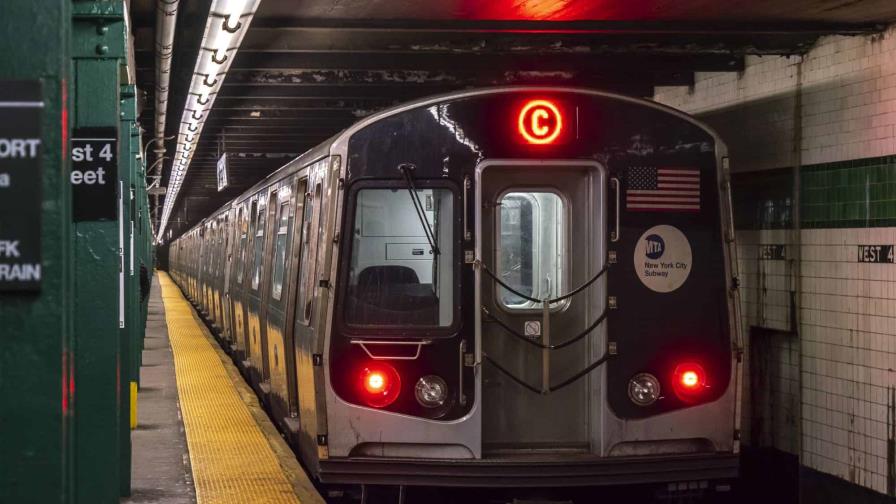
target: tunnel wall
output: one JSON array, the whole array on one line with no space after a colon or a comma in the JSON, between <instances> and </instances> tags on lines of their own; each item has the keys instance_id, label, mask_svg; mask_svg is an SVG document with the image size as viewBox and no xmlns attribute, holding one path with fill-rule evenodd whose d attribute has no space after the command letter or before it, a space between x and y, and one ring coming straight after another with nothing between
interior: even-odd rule
<instances>
[{"instance_id":1,"label":"tunnel wall","mask_svg":"<svg viewBox=\"0 0 896 504\"><path fill-rule=\"evenodd\" d=\"M896 245L896 24L879 35L850 37L834 36L821 38L806 55L786 57L749 57L743 73L698 73L692 87L657 87L654 99L697 115L718 130L730 148L744 332L748 337L746 356L750 373L745 376L743 434L747 445L770 447L799 456L801 465L889 495L896 495L896 414L896 264L861 262L882 259L859 245Z\"/></svg>"}]
</instances>

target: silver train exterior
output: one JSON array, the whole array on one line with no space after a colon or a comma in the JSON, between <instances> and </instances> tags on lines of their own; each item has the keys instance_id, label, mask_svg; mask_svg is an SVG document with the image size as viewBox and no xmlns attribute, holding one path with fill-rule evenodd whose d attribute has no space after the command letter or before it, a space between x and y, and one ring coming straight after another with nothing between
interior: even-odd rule
<instances>
[{"instance_id":1,"label":"silver train exterior","mask_svg":"<svg viewBox=\"0 0 896 504\"><path fill-rule=\"evenodd\" d=\"M311 473L323 483L494 486L597 485L726 479L738 473L741 358L733 232L725 145L716 134L693 118L652 102L590 90L547 87L513 87L466 91L417 101L372 115L282 167L169 244L169 266L174 279L207 320Z\"/></svg>"}]
</instances>

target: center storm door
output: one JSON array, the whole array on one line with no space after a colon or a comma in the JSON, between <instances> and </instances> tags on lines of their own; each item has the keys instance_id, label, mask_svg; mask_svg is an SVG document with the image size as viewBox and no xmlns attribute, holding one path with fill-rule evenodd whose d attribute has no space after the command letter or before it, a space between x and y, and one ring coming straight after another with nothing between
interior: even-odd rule
<instances>
[{"instance_id":1,"label":"center storm door","mask_svg":"<svg viewBox=\"0 0 896 504\"><path fill-rule=\"evenodd\" d=\"M567 384L563 384L602 356L606 338L604 323L570 344L564 345L604 316L606 304L605 278L599 275L605 266L606 246L606 174L599 164L583 160L561 161L485 161L478 166L480 217L478 224L480 269L482 380L482 436L484 457L499 457L533 454L600 454L601 367ZM543 301L565 296L597 277L593 282L575 294L545 307ZM562 347L547 350L538 345Z\"/></svg>"}]
</instances>

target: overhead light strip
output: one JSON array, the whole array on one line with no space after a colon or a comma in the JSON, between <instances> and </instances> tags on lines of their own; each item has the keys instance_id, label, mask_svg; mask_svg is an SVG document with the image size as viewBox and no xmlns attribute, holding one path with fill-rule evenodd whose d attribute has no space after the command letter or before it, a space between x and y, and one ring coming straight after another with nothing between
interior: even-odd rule
<instances>
[{"instance_id":1,"label":"overhead light strip","mask_svg":"<svg viewBox=\"0 0 896 504\"><path fill-rule=\"evenodd\" d=\"M160 225L156 237L161 242L171 213L197 145L200 139L204 123L212 109L217 94L255 13L260 0L213 0L198 54L177 137L177 145L170 176Z\"/></svg>"}]
</instances>

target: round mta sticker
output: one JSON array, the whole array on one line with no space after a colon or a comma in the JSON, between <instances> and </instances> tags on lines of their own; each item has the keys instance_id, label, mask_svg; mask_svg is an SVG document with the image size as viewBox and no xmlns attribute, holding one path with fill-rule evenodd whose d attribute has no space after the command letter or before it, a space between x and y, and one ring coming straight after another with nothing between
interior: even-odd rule
<instances>
[{"instance_id":1,"label":"round mta sticker","mask_svg":"<svg viewBox=\"0 0 896 504\"><path fill-rule=\"evenodd\" d=\"M692 262L692 252L689 242L683 233L675 227L668 225L658 225L647 230L639 239L634 251L634 264L638 277L644 285L655 292L666 293L671 292L679 288L687 279L691 270Z\"/></svg>"}]
</instances>

